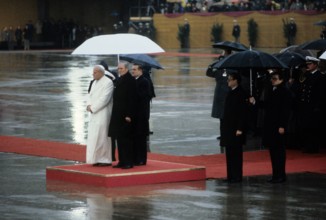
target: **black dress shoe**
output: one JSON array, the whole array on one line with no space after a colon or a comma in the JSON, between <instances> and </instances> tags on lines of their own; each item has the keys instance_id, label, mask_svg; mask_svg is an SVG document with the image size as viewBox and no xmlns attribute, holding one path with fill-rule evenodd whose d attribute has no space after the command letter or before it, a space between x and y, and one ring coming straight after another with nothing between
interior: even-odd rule
<instances>
[{"instance_id":1,"label":"black dress shoe","mask_svg":"<svg viewBox=\"0 0 326 220\"><path fill-rule=\"evenodd\" d=\"M109 163L99 163L96 165L100 167L107 166L111 166L113 164Z\"/></svg>"},{"instance_id":2,"label":"black dress shoe","mask_svg":"<svg viewBox=\"0 0 326 220\"><path fill-rule=\"evenodd\" d=\"M96 163L91 166L99 166L99 163Z\"/></svg>"},{"instance_id":3,"label":"black dress shoe","mask_svg":"<svg viewBox=\"0 0 326 220\"><path fill-rule=\"evenodd\" d=\"M115 168L122 168L123 166L122 165L118 163L118 164L111 167Z\"/></svg>"},{"instance_id":4,"label":"black dress shoe","mask_svg":"<svg viewBox=\"0 0 326 220\"><path fill-rule=\"evenodd\" d=\"M123 166L120 168L125 169L129 169L134 167L130 165L125 165L127 166Z\"/></svg>"},{"instance_id":5,"label":"black dress shoe","mask_svg":"<svg viewBox=\"0 0 326 220\"><path fill-rule=\"evenodd\" d=\"M144 162L140 162L138 163L134 163L135 166L142 166L147 164Z\"/></svg>"}]
</instances>

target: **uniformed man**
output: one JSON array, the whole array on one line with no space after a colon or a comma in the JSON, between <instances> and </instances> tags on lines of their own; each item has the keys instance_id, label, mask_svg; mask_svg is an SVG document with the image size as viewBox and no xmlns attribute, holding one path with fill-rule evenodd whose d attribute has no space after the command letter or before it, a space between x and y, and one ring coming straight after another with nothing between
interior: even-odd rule
<instances>
[{"instance_id":1,"label":"uniformed man","mask_svg":"<svg viewBox=\"0 0 326 220\"><path fill-rule=\"evenodd\" d=\"M321 108L322 96L322 88L323 77L321 73L318 68L319 59L311 56L306 56L306 68L305 79L301 83L297 92L296 97L296 106L298 122L297 127L299 133L298 138L302 139L297 143L301 143L301 146L304 153L318 153L319 151L320 140L319 136L320 132Z\"/></svg>"}]
</instances>

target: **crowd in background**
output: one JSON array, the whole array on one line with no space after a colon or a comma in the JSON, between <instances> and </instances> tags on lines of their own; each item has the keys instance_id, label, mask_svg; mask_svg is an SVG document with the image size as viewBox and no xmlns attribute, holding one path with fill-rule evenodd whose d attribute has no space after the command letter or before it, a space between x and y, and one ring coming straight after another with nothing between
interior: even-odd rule
<instances>
[{"instance_id":1,"label":"crowd in background","mask_svg":"<svg viewBox=\"0 0 326 220\"><path fill-rule=\"evenodd\" d=\"M72 20L62 19L56 20L50 19L52 20L36 21L34 24L32 21L28 21L24 26L17 26L15 29L11 26L3 28L0 36L1 48L10 50L15 49L21 49L30 50L30 43L35 42L48 42L52 43L51 47L58 48L73 48L77 46L83 42L90 37L98 35L103 34L103 30L102 27L95 26L91 26L86 24L78 24Z\"/></svg>"},{"instance_id":2,"label":"crowd in background","mask_svg":"<svg viewBox=\"0 0 326 220\"><path fill-rule=\"evenodd\" d=\"M15 27L11 26L2 27L0 38L0 49L6 49L10 50L17 49L22 49L29 50L31 43L35 47L38 43L45 44L38 47L49 46L53 48L74 48L89 38L98 35L103 34L103 28L99 26L92 26L85 24L79 24L72 20L63 18L58 20L52 19L34 22L29 21L24 25ZM322 12L326 12L326 0L318 0L314 1L310 0L245 0L233 1L203 0L178 0L174 1L158 0L148 0L146 4L146 16L151 16L155 13L180 13L213 12L236 11L269 10L313 10ZM151 22L132 22L126 23L121 21L113 25L112 29L112 33L135 33L146 36L152 39L155 39L155 28Z\"/></svg>"},{"instance_id":3,"label":"crowd in background","mask_svg":"<svg viewBox=\"0 0 326 220\"><path fill-rule=\"evenodd\" d=\"M34 43L34 47L38 42L45 45L38 45L41 47L49 46L53 48L74 48L79 45L87 39L99 35L104 34L103 28L99 26L92 26L85 24L76 24L73 20L62 19L58 20L52 20L36 21L34 24L32 21L28 21L24 26L18 26L14 29L12 26L4 27L1 32L0 37L0 49L9 49L7 50L19 49L30 50L30 45ZM129 24L125 24L121 21L114 24L112 28L112 33L135 33L149 37L150 39L154 39L155 34L155 30L151 22L129 22Z\"/></svg>"},{"instance_id":4,"label":"crowd in background","mask_svg":"<svg viewBox=\"0 0 326 220\"><path fill-rule=\"evenodd\" d=\"M241 0L237 1L211 0L200 0L168 1L160 1L148 0L147 5L148 10L153 12L148 14L159 13L174 13L197 12L215 12L238 11L243 11L266 10L307 10L326 11L326 0L273 0Z\"/></svg>"}]
</instances>

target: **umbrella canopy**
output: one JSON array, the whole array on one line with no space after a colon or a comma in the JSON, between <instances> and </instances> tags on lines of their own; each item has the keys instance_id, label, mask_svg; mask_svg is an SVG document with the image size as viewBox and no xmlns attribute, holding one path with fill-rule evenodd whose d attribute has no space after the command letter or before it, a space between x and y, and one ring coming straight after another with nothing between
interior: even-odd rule
<instances>
[{"instance_id":1,"label":"umbrella canopy","mask_svg":"<svg viewBox=\"0 0 326 220\"><path fill-rule=\"evenodd\" d=\"M307 56L314 56L312 52L309 50L305 50L301 49L299 45L292 45L290 46L285 48L280 51L280 53L283 53L288 51L291 52L295 52L300 54L304 56L304 57Z\"/></svg>"},{"instance_id":2,"label":"umbrella canopy","mask_svg":"<svg viewBox=\"0 0 326 220\"><path fill-rule=\"evenodd\" d=\"M254 94L253 93L252 72L253 69L269 69L280 68L278 69L288 68L284 63L274 56L267 53L262 52L249 49L251 50L242 51L231 55L214 64L212 68L225 69L249 69L250 75L250 95Z\"/></svg>"},{"instance_id":3,"label":"umbrella canopy","mask_svg":"<svg viewBox=\"0 0 326 220\"><path fill-rule=\"evenodd\" d=\"M326 52L325 52L318 58L321 59L326 60Z\"/></svg>"},{"instance_id":4,"label":"umbrella canopy","mask_svg":"<svg viewBox=\"0 0 326 220\"><path fill-rule=\"evenodd\" d=\"M132 34L117 34L101 35L93 37L85 41L72 52L73 55L108 55L131 54L136 54L143 53L147 54L152 53L159 53L166 52L162 48L150 39L144 36L135 34Z\"/></svg>"},{"instance_id":5,"label":"umbrella canopy","mask_svg":"<svg viewBox=\"0 0 326 220\"><path fill-rule=\"evenodd\" d=\"M283 53L281 53L274 55L276 57L289 67L294 67L299 65L305 63L305 56L302 55L298 53L287 51Z\"/></svg>"},{"instance_id":6,"label":"umbrella canopy","mask_svg":"<svg viewBox=\"0 0 326 220\"><path fill-rule=\"evenodd\" d=\"M321 21L314 23L314 25L321 26L326 26L326 21Z\"/></svg>"},{"instance_id":7,"label":"umbrella canopy","mask_svg":"<svg viewBox=\"0 0 326 220\"><path fill-rule=\"evenodd\" d=\"M126 54L124 55L120 55L120 59L123 60L125 60L129 62L136 62L145 66L149 66L153 68L160 69L164 69L154 58L148 55L144 54Z\"/></svg>"},{"instance_id":8,"label":"umbrella canopy","mask_svg":"<svg viewBox=\"0 0 326 220\"><path fill-rule=\"evenodd\" d=\"M248 48L242 44L240 43L227 41L224 41L220 42L212 44L213 48L227 49L237 51L243 51L248 50Z\"/></svg>"},{"instance_id":9,"label":"umbrella canopy","mask_svg":"<svg viewBox=\"0 0 326 220\"><path fill-rule=\"evenodd\" d=\"M214 64L212 68L225 69L259 69L284 68L288 68L284 63L274 56L270 54L255 50L245 50L247 51L242 51L231 55Z\"/></svg>"},{"instance_id":10,"label":"umbrella canopy","mask_svg":"<svg viewBox=\"0 0 326 220\"><path fill-rule=\"evenodd\" d=\"M309 41L300 45L300 48L304 50L308 49L317 50L326 50L326 39L319 39L317 40Z\"/></svg>"}]
</instances>

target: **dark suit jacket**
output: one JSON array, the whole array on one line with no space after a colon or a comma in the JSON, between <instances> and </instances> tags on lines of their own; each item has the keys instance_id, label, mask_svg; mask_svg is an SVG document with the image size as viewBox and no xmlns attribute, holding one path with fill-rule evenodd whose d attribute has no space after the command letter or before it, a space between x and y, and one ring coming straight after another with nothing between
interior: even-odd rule
<instances>
[{"instance_id":1,"label":"dark suit jacket","mask_svg":"<svg viewBox=\"0 0 326 220\"><path fill-rule=\"evenodd\" d=\"M279 134L278 130L281 126L287 130L290 116L292 100L290 91L283 85L278 85L274 91L272 86L267 93L268 94L264 101L262 106L265 111L264 123L263 130L263 145L269 147L276 147L284 144L283 141L283 135Z\"/></svg>"},{"instance_id":2,"label":"dark suit jacket","mask_svg":"<svg viewBox=\"0 0 326 220\"><path fill-rule=\"evenodd\" d=\"M150 83L143 75L136 79L136 111L135 124L136 134L141 134L148 135L149 133L149 128L150 108L150 98L151 100Z\"/></svg>"},{"instance_id":3,"label":"dark suit jacket","mask_svg":"<svg viewBox=\"0 0 326 220\"><path fill-rule=\"evenodd\" d=\"M242 146L245 142L246 121L248 109L247 99L248 97L244 89L240 85L235 89L229 91L226 97L224 111L224 120L221 127L221 135L220 146ZM236 137L236 131L240 130L244 133L240 136Z\"/></svg>"},{"instance_id":4,"label":"dark suit jacket","mask_svg":"<svg viewBox=\"0 0 326 220\"><path fill-rule=\"evenodd\" d=\"M135 112L136 107L135 104L136 84L136 80L132 77L129 72L119 78L116 83L113 95L113 105L111 119L109 127L109 136L122 137L130 136L134 134ZM131 117L131 123L125 122L125 117Z\"/></svg>"}]
</instances>

